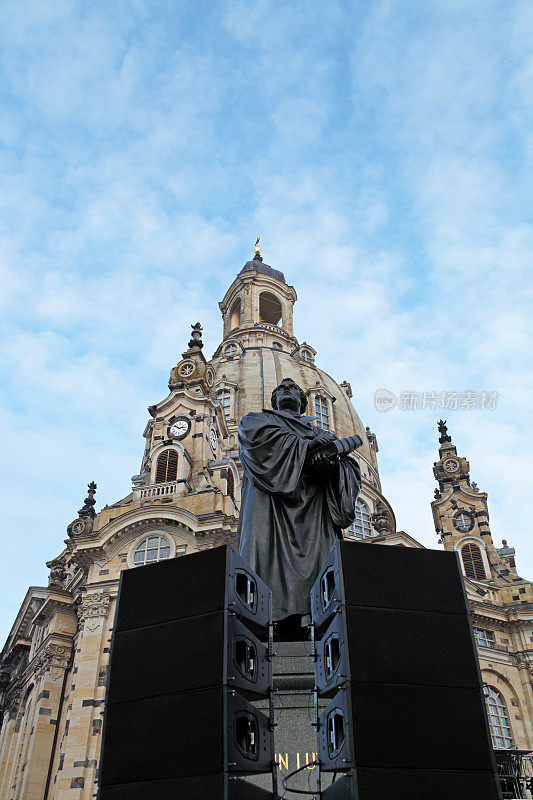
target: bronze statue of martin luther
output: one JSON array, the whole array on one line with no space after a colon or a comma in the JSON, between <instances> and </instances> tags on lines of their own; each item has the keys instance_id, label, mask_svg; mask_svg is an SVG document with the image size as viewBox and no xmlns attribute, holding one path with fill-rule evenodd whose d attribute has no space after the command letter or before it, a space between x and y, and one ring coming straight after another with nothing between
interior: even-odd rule
<instances>
[{"instance_id":1,"label":"bronze statue of martin luther","mask_svg":"<svg viewBox=\"0 0 533 800\"><path fill-rule=\"evenodd\" d=\"M309 593L323 562L341 531L353 522L361 478L358 464L347 453L362 443L358 436L343 440L311 423L314 418L302 416L307 406L307 396L292 379L284 378L272 394L272 409L249 413L242 418L238 431L240 459L244 469L238 536L240 554L271 589L273 594L273 618L291 629L308 624L310 610Z\"/></svg>"}]
</instances>

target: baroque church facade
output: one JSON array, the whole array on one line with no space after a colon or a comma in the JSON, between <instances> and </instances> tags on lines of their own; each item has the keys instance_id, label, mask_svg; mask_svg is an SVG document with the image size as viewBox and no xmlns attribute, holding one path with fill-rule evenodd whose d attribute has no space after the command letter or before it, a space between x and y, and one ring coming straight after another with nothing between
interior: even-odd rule
<instances>
[{"instance_id":1,"label":"baroque church facade","mask_svg":"<svg viewBox=\"0 0 533 800\"><path fill-rule=\"evenodd\" d=\"M88 800L96 796L109 651L120 573L149 563L236 541L242 469L238 459L237 428L242 415L270 406L271 392L284 376L293 378L307 393L309 413L317 416L317 424L343 437L359 433L364 445L356 452L363 479L356 519L344 535L362 545L423 546L404 531L397 531L394 513L382 491L378 467L376 436L362 423L353 406L350 384L337 382L315 364L316 351L306 343L299 343L293 332L293 306L298 297L281 272L263 263L259 249L240 271L220 303L224 337L210 361L204 357L201 325L193 324L191 339L179 363L171 369L168 396L149 408L141 467L126 498L95 512L95 483L89 484L87 499L68 529L63 551L49 562L49 586L29 588L0 657L1 728L0 733L0 800ZM531 677L533 638L533 585L518 575L512 546L495 547L490 530L487 497L470 479L468 461L460 455L441 421L439 458L433 470L438 484L432 506L440 546L459 553L473 619L494 747L533 749L533 695Z\"/></svg>"}]
</instances>

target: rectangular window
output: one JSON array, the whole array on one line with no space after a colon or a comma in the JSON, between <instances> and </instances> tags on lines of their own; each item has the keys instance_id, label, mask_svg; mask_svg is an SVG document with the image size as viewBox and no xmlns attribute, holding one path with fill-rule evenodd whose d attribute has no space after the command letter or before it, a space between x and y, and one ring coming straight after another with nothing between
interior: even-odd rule
<instances>
[{"instance_id":1,"label":"rectangular window","mask_svg":"<svg viewBox=\"0 0 533 800\"><path fill-rule=\"evenodd\" d=\"M477 645L483 647L495 647L495 641L494 632L489 630L484 629L474 628L474 633Z\"/></svg>"},{"instance_id":2,"label":"rectangular window","mask_svg":"<svg viewBox=\"0 0 533 800\"><path fill-rule=\"evenodd\" d=\"M225 419L228 420L230 419L231 411L231 389L222 389L218 394L218 398L222 406Z\"/></svg>"},{"instance_id":3,"label":"rectangular window","mask_svg":"<svg viewBox=\"0 0 533 800\"><path fill-rule=\"evenodd\" d=\"M325 430L330 430L329 418L329 414L327 402L325 398L320 396L316 396L314 401L315 407L315 414L317 417L317 425Z\"/></svg>"}]
</instances>

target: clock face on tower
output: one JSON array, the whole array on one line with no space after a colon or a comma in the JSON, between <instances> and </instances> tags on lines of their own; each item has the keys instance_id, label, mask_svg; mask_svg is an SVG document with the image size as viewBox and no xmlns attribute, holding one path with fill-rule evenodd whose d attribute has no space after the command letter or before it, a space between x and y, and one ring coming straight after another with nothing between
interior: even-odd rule
<instances>
[{"instance_id":1,"label":"clock face on tower","mask_svg":"<svg viewBox=\"0 0 533 800\"><path fill-rule=\"evenodd\" d=\"M459 463L456 459L452 458L447 458L443 463L443 465L444 469L448 472L455 472L457 471L459 467Z\"/></svg>"},{"instance_id":2,"label":"clock face on tower","mask_svg":"<svg viewBox=\"0 0 533 800\"><path fill-rule=\"evenodd\" d=\"M211 447L214 453L216 452L218 441L218 439L216 431L214 428L211 428L210 431L209 439Z\"/></svg>"},{"instance_id":3,"label":"clock face on tower","mask_svg":"<svg viewBox=\"0 0 533 800\"><path fill-rule=\"evenodd\" d=\"M185 417L178 417L170 423L168 430L169 438L178 439L182 439L189 433L191 426L190 420Z\"/></svg>"}]
</instances>

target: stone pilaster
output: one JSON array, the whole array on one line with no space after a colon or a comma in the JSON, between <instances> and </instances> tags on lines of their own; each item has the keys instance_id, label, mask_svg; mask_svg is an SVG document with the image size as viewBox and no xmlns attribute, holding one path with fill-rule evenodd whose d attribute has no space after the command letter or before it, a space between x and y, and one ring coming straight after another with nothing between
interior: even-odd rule
<instances>
[{"instance_id":1,"label":"stone pilaster","mask_svg":"<svg viewBox=\"0 0 533 800\"><path fill-rule=\"evenodd\" d=\"M101 739L102 715L105 693L105 681L102 676L107 666L110 635L108 620L111 601L109 594L88 590L78 605L79 632L69 689L68 714L60 754L60 767L57 774L56 786L49 800L89 800L97 790L96 779Z\"/></svg>"},{"instance_id":2,"label":"stone pilaster","mask_svg":"<svg viewBox=\"0 0 533 800\"><path fill-rule=\"evenodd\" d=\"M254 319L253 315L254 311L252 288L252 278L247 276L247 277L243 279L243 286L241 294L241 326L249 326L253 323Z\"/></svg>"},{"instance_id":3,"label":"stone pilaster","mask_svg":"<svg viewBox=\"0 0 533 800\"><path fill-rule=\"evenodd\" d=\"M13 766L16 754L18 739L16 729L18 721L16 711L6 709L4 712L4 717L0 741L2 756L0 763L0 800L9 800L13 781Z\"/></svg>"},{"instance_id":4,"label":"stone pilaster","mask_svg":"<svg viewBox=\"0 0 533 800\"><path fill-rule=\"evenodd\" d=\"M37 661L35 670L36 686L35 690L36 696L32 710L31 733L25 759L27 765L25 769L18 797L22 800L32 800L45 796L46 783L50 762L53 755L54 738L61 711L61 700L65 674L70 662L72 649L70 644L51 642L45 646Z\"/></svg>"}]
</instances>

